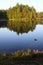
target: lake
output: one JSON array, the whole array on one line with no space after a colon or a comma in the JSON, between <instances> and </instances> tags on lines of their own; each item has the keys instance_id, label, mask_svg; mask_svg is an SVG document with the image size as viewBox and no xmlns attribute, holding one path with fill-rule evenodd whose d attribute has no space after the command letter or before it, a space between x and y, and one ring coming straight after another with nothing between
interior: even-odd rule
<instances>
[{"instance_id":1,"label":"lake","mask_svg":"<svg viewBox=\"0 0 43 65\"><path fill-rule=\"evenodd\" d=\"M0 27L0 53L2 53L2 52L8 52L9 53L9 52L13 52L18 50L26 50L26 49L30 48L31 50L38 49L38 50L43 50L43 25L42 24L37 24L35 27L35 28L32 28L33 26L31 27L33 30L29 29L29 28L26 28L22 26L22 27L20 27L20 32L19 29L17 30L17 26L16 26L16 29L14 29L12 30L12 28L11 27L9 28L9 26L6 27L5 25L4 27ZM24 29L24 32L23 29ZM26 29L28 29L26 30ZM27 27L27 26L26 26ZM22 27L23 27L23 28ZM26 30L26 31L25 30ZM28 30L28 31L27 31ZM18 31L18 32L17 32Z\"/></svg>"}]
</instances>

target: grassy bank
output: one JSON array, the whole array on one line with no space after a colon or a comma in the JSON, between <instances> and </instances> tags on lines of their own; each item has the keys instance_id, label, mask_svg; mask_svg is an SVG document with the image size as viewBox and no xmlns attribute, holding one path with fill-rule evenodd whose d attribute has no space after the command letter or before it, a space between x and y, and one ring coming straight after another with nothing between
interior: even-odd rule
<instances>
[{"instance_id":1,"label":"grassy bank","mask_svg":"<svg viewBox=\"0 0 43 65\"><path fill-rule=\"evenodd\" d=\"M22 52L18 51L14 53L8 54L6 53L0 54L0 65L43 65L43 53L35 53L31 54L30 49L29 49L25 51L20 51Z\"/></svg>"},{"instance_id":2,"label":"grassy bank","mask_svg":"<svg viewBox=\"0 0 43 65\"><path fill-rule=\"evenodd\" d=\"M4 56L0 55L0 65L21 65L19 64L23 65L21 64L26 65L24 64L33 65L31 64L35 65L37 64L38 65L43 65L43 54L33 54L33 55L21 57L15 57L11 55Z\"/></svg>"}]
</instances>

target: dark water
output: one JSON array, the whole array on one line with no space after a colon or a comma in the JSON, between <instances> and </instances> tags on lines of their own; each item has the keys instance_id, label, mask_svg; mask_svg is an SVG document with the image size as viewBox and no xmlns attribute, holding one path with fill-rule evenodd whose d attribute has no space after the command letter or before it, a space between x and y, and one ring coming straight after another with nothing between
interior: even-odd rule
<instances>
[{"instance_id":1,"label":"dark water","mask_svg":"<svg viewBox=\"0 0 43 65\"><path fill-rule=\"evenodd\" d=\"M36 25L35 29L32 31L32 30L30 30L28 32L23 31L24 33L21 32L21 33L19 33L18 35L16 31L18 30L16 29L16 31L13 30L10 30L11 28L10 29L8 27L4 27L4 28L2 27L0 28L0 52L13 52L18 50L26 50L27 49L30 48L32 51L33 49L43 50L43 25L39 24ZM26 28L24 28L26 30ZM17 27L16 27L17 28ZM21 29L22 30L22 29Z\"/></svg>"}]
</instances>

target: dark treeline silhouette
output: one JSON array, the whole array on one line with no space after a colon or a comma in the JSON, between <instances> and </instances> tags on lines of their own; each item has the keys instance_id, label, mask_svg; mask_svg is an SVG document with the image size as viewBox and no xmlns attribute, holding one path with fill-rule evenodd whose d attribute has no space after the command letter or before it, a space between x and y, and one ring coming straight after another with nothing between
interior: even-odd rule
<instances>
[{"instance_id":1,"label":"dark treeline silhouette","mask_svg":"<svg viewBox=\"0 0 43 65\"><path fill-rule=\"evenodd\" d=\"M0 10L0 21L3 21L8 20L7 13L6 11L2 10Z\"/></svg>"},{"instance_id":2,"label":"dark treeline silhouette","mask_svg":"<svg viewBox=\"0 0 43 65\"><path fill-rule=\"evenodd\" d=\"M0 27L3 26L5 26L7 23L8 17L7 16L7 12L4 10L0 10Z\"/></svg>"}]
</instances>

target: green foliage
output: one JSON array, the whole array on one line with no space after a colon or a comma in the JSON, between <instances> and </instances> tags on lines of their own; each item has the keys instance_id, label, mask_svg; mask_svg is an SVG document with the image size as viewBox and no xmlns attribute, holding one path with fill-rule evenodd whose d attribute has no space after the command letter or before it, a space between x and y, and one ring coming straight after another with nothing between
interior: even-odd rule
<instances>
[{"instance_id":1,"label":"green foliage","mask_svg":"<svg viewBox=\"0 0 43 65\"><path fill-rule=\"evenodd\" d=\"M41 24L43 24L43 12L37 12L37 22Z\"/></svg>"},{"instance_id":2,"label":"green foliage","mask_svg":"<svg viewBox=\"0 0 43 65\"><path fill-rule=\"evenodd\" d=\"M16 51L16 52L12 54L14 58L17 57L22 57L29 56L31 54L31 50L29 49L25 51L21 50L23 51Z\"/></svg>"},{"instance_id":3,"label":"green foliage","mask_svg":"<svg viewBox=\"0 0 43 65\"><path fill-rule=\"evenodd\" d=\"M13 19L14 20L18 20L16 19L21 20L23 20L28 21L26 20L31 21L32 21L33 18L35 21L36 17L36 11L33 6L32 8L27 5L24 5L20 4L20 6L17 2L17 5L15 7L11 8L10 8L7 10L6 10L8 18L9 18L9 20Z\"/></svg>"},{"instance_id":4,"label":"green foliage","mask_svg":"<svg viewBox=\"0 0 43 65\"><path fill-rule=\"evenodd\" d=\"M23 21L28 22L37 20L36 19L36 11L34 7L29 7L28 5L24 5L20 4L17 3L17 5L11 8L11 7L7 10L0 10L0 20L8 20L19 21Z\"/></svg>"}]
</instances>

